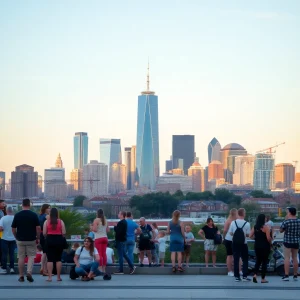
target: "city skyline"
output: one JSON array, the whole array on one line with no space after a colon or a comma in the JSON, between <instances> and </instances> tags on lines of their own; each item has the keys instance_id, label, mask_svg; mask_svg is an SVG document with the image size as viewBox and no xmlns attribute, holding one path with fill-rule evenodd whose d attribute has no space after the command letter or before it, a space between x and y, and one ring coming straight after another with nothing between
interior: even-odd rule
<instances>
[{"instance_id":1,"label":"city skyline","mask_svg":"<svg viewBox=\"0 0 300 300\"><path fill-rule=\"evenodd\" d=\"M26 164L33 166L39 174L44 174L44 169L53 165L53 158L60 152L68 175L73 168L73 148L72 137L77 130L87 132L89 137L89 160L99 160L99 137L104 136L121 138L123 146L136 144L136 94L144 84L145 66L149 55L152 69L151 79L159 97L160 169L162 173L172 150L172 135L186 134L195 135L195 151L202 167L207 165L207 146L214 136L221 144L236 143L243 145L249 154L255 155L256 151L282 141L287 143L276 151L276 163L291 163L295 160L300 161L300 141L299 137L300 119L296 116L300 108L299 99L300 38L297 33L299 26L299 1L263 3L254 0L247 4L230 1L204 4L199 1L191 1L187 4L168 1L143 4L136 1L125 3L118 1L106 4L94 2L88 7L83 4L73 5L69 2L58 4L31 2L15 5L13 1L0 4L1 37L3 41L0 76L1 124L2 128L0 170L6 172L6 182L17 165ZM125 9L130 15L125 18L121 12ZM147 37L147 43L142 42L141 37ZM161 6L157 15L156 3ZM116 3L121 10L115 11Z\"/></svg>"}]
</instances>

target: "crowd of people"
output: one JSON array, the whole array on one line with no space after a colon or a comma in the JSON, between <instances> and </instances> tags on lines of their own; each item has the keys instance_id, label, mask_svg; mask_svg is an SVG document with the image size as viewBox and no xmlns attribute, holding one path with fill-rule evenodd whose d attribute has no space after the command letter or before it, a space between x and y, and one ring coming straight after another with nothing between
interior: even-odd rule
<instances>
[{"instance_id":1,"label":"crowd of people","mask_svg":"<svg viewBox=\"0 0 300 300\"><path fill-rule=\"evenodd\" d=\"M25 282L24 270L27 263L26 280L33 282L32 272L34 263L41 262L40 274L48 277L46 282L51 282L53 274L57 275L57 281L61 281L62 261L74 263L74 269L75 275L85 281L89 281L100 275L109 276L106 272L107 265L114 263L114 251L109 245L108 234L110 230L103 210L99 208L95 219L86 232L82 247L79 243L74 243L70 251L64 252L68 247L65 224L59 217L59 211L48 204L43 204L39 215L30 210L30 199L24 199L22 203L22 210L14 215L12 208L6 206L4 201L0 199L0 221L1 243L0 259L1 263L0 274L14 273L14 255L16 247L18 255L19 282ZM140 268L146 265L150 267L157 266L164 267L166 250L168 246L171 253L172 272L184 272L184 268L189 267L191 248L195 240L191 227L180 220L180 213L177 209L173 214L166 231L159 229L156 223L148 224L145 218L140 218L138 225L134 220L131 212L120 211L119 216L119 221L113 230L115 238L114 245L118 254L118 270L113 274L118 275L124 274L124 262L128 264L130 274L135 273L134 253L138 254ZM268 283L266 277L267 265L272 246L273 236L273 224L268 217L263 214L259 215L253 228L245 219L246 215L245 209L230 209L229 216L224 225L222 233L211 218L207 219L206 225L199 230L198 235L204 239L205 263L207 268L211 256L213 267L216 267L216 255L219 245L223 243L226 248L228 275L234 277L236 282L245 281L252 281L248 276L248 250L247 239L254 239L254 246L256 257L256 263L252 280L254 283L258 282L258 273L261 269L261 283ZM298 257L300 234L300 221L297 217L296 208L288 207L286 211L286 218L281 225L280 231L284 233L284 240L285 274L281 280L289 281L290 263L292 260L294 270L293 279L297 281L298 271ZM9 269L7 262L9 256Z\"/></svg>"}]
</instances>

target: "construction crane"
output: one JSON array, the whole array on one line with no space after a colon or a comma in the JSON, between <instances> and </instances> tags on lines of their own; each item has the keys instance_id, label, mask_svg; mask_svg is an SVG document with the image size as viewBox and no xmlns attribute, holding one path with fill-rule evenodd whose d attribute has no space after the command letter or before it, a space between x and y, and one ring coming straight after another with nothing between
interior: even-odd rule
<instances>
[{"instance_id":1,"label":"construction crane","mask_svg":"<svg viewBox=\"0 0 300 300\"><path fill-rule=\"evenodd\" d=\"M281 145L283 145L286 143L284 142L280 143L279 143L273 146L269 147L268 148L257 151L256 153L261 153L265 152L271 154L276 153L276 150L274 151L271 150L275 148L275 149Z\"/></svg>"}]
</instances>

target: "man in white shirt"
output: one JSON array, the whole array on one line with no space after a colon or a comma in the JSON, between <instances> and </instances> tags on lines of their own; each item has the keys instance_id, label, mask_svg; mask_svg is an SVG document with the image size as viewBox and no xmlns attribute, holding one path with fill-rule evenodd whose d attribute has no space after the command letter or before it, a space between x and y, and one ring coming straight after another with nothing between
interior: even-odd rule
<instances>
[{"instance_id":1,"label":"man in white shirt","mask_svg":"<svg viewBox=\"0 0 300 300\"><path fill-rule=\"evenodd\" d=\"M12 231L12 227L11 226L14 218L13 211L12 207L8 207L6 213L7 211L7 215L1 218L0 223L0 229L3 233L2 240L1 238L2 260L2 267L0 270L0 274L7 274L7 260L9 254L10 260L10 273L13 274L14 272L14 251L16 247L16 243L15 238Z\"/></svg>"},{"instance_id":2,"label":"man in white shirt","mask_svg":"<svg viewBox=\"0 0 300 300\"><path fill-rule=\"evenodd\" d=\"M240 208L238 211L238 217L234 222L233 220L231 224L228 232L233 236L232 247L233 247L234 267L234 274L236 282L245 281L245 282L252 281L247 277L248 269L248 253L247 238L249 236L251 229L250 224L246 221L244 219L246 215L246 212L244 208ZM240 258L242 259L243 263L243 279L240 278L239 270L239 266Z\"/></svg>"}]
</instances>

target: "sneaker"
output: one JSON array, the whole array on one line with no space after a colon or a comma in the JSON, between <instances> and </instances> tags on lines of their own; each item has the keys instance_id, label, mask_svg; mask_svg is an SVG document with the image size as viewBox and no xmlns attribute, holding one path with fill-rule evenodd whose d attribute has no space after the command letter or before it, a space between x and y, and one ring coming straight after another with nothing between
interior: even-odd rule
<instances>
[{"instance_id":1,"label":"sneaker","mask_svg":"<svg viewBox=\"0 0 300 300\"><path fill-rule=\"evenodd\" d=\"M239 272L240 276L243 276L243 272L241 271Z\"/></svg>"},{"instance_id":2,"label":"sneaker","mask_svg":"<svg viewBox=\"0 0 300 300\"><path fill-rule=\"evenodd\" d=\"M285 281L289 281L289 277L290 276L286 275L282 277L282 280Z\"/></svg>"},{"instance_id":3,"label":"sneaker","mask_svg":"<svg viewBox=\"0 0 300 300\"><path fill-rule=\"evenodd\" d=\"M141 262L140 267L144 267L144 263L143 265Z\"/></svg>"},{"instance_id":4,"label":"sneaker","mask_svg":"<svg viewBox=\"0 0 300 300\"><path fill-rule=\"evenodd\" d=\"M15 272L14 268L11 268L10 270L10 274L14 274Z\"/></svg>"},{"instance_id":5,"label":"sneaker","mask_svg":"<svg viewBox=\"0 0 300 300\"><path fill-rule=\"evenodd\" d=\"M35 281L34 280L31 274L27 273L29 274L26 275L27 281L31 282Z\"/></svg>"},{"instance_id":6,"label":"sneaker","mask_svg":"<svg viewBox=\"0 0 300 300\"><path fill-rule=\"evenodd\" d=\"M129 274L131 275L135 272L136 268L135 266L131 269L130 270Z\"/></svg>"},{"instance_id":7,"label":"sneaker","mask_svg":"<svg viewBox=\"0 0 300 300\"><path fill-rule=\"evenodd\" d=\"M115 275L124 275L124 272L123 272L119 270L118 271L113 273Z\"/></svg>"},{"instance_id":8,"label":"sneaker","mask_svg":"<svg viewBox=\"0 0 300 300\"><path fill-rule=\"evenodd\" d=\"M7 274L7 270L5 269L0 269L0 274Z\"/></svg>"},{"instance_id":9,"label":"sneaker","mask_svg":"<svg viewBox=\"0 0 300 300\"><path fill-rule=\"evenodd\" d=\"M235 282L241 282L241 278L240 277L236 277L235 280Z\"/></svg>"},{"instance_id":10,"label":"sneaker","mask_svg":"<svg viewBox=\"0 0 300 300\"><path fill-rule=\"evenodd\" d=\"M152 264L150 262L149 267L152 267Z\"/></svg>"},{"instance_id":11,"label":"sneaker","mask_svg":"<svg viewBox=\"0 0 300 300\"><path fill-rule=\"evenodd\" d=\"M298 280L297 275L294 275L293 278L294 281L297 281Z\"/></svg>"},{"instance_id":12,"label":"sneaker","mask_svg":"<svg viewBox=\"0 0 300 300\"><path fill-rule=\"evenodd\" d=\"M228 272L228 276L233 277L234 277L234 273L232 272Z\"/></svg>"},{"instance_id":13,"label":"sneaker","mask_svg":"<svg viewBox=\"0 0 300 300\"><path fill-rule=\"evenodd\" d=\"M244 282L251 282L251 279L247 277L243 277L242 280Z\"/></svg>"}]
</instances>

